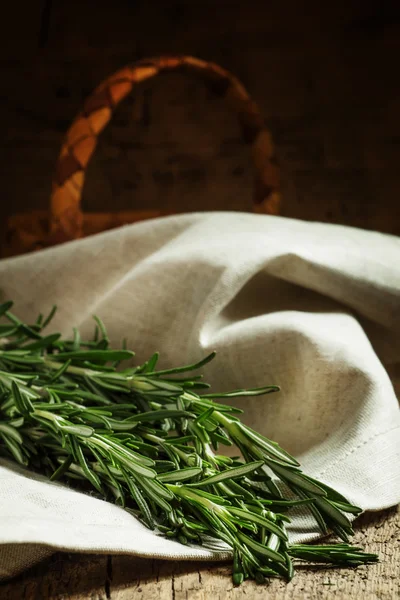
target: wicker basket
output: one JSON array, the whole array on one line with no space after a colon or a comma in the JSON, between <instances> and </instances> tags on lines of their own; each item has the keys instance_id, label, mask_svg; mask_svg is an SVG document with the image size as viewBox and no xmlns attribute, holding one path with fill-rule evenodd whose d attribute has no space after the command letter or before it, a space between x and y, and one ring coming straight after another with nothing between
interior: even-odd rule
<instances>
[{"instance_id":1,"label":"wicker basket","mask_svg":"<svg viewBox=\"0 0 400 600\"><path fill-rule=\"evenodd\" d=\"M3 254L8 256L27 252L50 246L137 221L167 214L163 209L150 211L127 211L115 213L82 213L81 201L86 169L96 146L99 135L110 120L114 109L132 90L135 85L158 74L173 72L193 73L202 80L213 93L226 99L237 113L244 141L251 148L255 170L255 182L253 200L253 210L258 213L280 214L279 173L271 137L258 108L238 79L218 65L191 57L158 57L141 61L120 70L103 82L86 101L82 111L73 122L62 145L53 182L49 211L36 211L12 216L7 223L6 242Z\"/></svg>"}]
</instances>

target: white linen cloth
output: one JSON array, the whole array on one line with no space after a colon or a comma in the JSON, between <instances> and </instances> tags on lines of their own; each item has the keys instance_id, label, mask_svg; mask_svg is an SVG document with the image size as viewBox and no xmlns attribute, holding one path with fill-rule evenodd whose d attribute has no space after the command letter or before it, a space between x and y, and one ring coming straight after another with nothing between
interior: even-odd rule
<instances>
[{"instance_id":1,"label":"white linen cloth","mask_svg":"<svg viewBox=\"0 0 400 600\"><path fill-rule=\"evenodd\" d=\"M282 392L264 397L239 400L235 403L245 409L244 420L298 457L305 471L331 485L365 510L379 510L400 502L400 412L388 371L395 385L400 372L400 240L392 236L352 228L242 213L221 212L189 214L147 221L35 253L0 261L0 301L15 300L14 313L29 322L56 303L60 307L49 329L69 336L73 325L80 327L84 336L93 334L92 314L97 314L106 322L112 343L118 345L125 336L140 362L159 349L162 368L195 361L215 349L218 357L203 370L216 391L278 383ZM48 481L0 460L0 577L9 577L58 549L92 552L122 552L154 557L203 559L224 558L227 554L185 546L156 536L122 509ZM300 532L302 517L293 524L292 539L311 539Z\"/></svg>"}]
</instances>

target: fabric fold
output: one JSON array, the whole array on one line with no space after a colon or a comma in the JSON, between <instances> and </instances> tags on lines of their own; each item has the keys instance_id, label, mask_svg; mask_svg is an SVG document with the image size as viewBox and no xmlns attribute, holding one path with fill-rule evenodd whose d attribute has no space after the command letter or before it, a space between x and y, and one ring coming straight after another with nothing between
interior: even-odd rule
<instances>
[{"instance_id":1,"label":"fabric fold","mask_svg":"<svg viewBox=\"0 0 400 600\"><path fill-rule=\"evenodd\" d=\"M282 390L265 398L236 399L235 403L244 410L243 420L299 457L305 471L341 491L364 510L379 510L400 502L400 414L394 388L400 381L400 240L392 236L344 227L243 213L195 213L143 222L31 254L0 261L0 301L15 300L14 312L29 322L56 303L59 309L50 329L70 336L73 326L79 326L84 336L93 334L92 313L98 314L106 324L112 344L117 346L125 337L140 363L159 350L161 368L196 361L214 349L218 357L204 369L205 378L216 391L275 384ZM154 535L122 509L29 474L0 460L0 578L15 574L56 548L72 551L122 552L169 558L220 558L227 555L202 548L188 548ZM300 532L303 523L313 526L310 517L299 516L291 528L292 540L311 539Z\"/></svg>"}]
</instances>

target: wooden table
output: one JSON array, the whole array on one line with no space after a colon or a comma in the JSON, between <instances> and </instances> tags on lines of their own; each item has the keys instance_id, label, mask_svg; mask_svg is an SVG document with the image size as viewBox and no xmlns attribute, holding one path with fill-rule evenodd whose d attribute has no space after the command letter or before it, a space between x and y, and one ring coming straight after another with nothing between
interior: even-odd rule
<instances>
[{"instance_id":1,"label":"wooden table","mask_svg":"<svg viewBox=\"0 0 400 600\"><path fill-rule=\"evenodd\" d=\"M272 600L321 600L334 597L338 600L394 600L400 597L400 512L394 508L380 513L372 513L362 516L358 521L354 543L380 555L381 560L378 564L356 569L299 568L293 581L289 585L279 580L273 580L264 587L248 581L239 588L232 588L229 564L150 560L125 556L105 556L56 554L49 560L37 566L24 575L0 586L0 600L45 600L50 599L71 600L228 600L262 598L267 597Z\"/></svg>"},{"instance_id":2,"label":"wooden table","mask_svg":"<svg viewBox=\"0 0 400 600\"><path fill-rule=\"evenodd\" d=\"M283 212L288 217L337 223L400 234L400 180L398 171L400 156L400 80L392 68L400 47L400 21L389 13L395 9L396 2L375 3L341 0L331 3L313 2L306 12L300 2L280 2L219 0L217 10L215 0L159 2L115 0L111 9L109 0L92 1L24 0L7 3L8 19L1 38L0 127L5 133L0 141L1 166L0 232L8 214L34 209L47 209L53 172L62 137L88 95L104 78L133 60L165 53L189 54L214 61L238 75L263 110L274 138L281 166L284 188ZM252 173L250 155L241 142L237 122L222 100L211 100L199 82L173 75L168 78L148 82L122 105L101 138L86 180L83 207L88 211L164 209L177 211L210 210L250 210Z\"/></svg>"}]
</instances>

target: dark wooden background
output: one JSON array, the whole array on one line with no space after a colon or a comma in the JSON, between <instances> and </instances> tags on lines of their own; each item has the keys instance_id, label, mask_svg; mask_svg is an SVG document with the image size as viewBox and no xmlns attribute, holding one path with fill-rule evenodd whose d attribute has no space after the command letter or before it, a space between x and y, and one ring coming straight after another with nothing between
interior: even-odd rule
<instances>
[{"instance_id":1,"label":"dark wooden background","mask_svg":"<svg viewBox=\"0 0 400 600\"><path fill-rule=\"evenodd\" d=\"M239 76L263 109L274 136L284 175L284 214L293 217L346 224L400 234L400 76L400 4L395 1L359 1L317 2L250 0L96 0L25 0L4 5L1 28L1 81L0 85L1 175L0 221L3 225L8 214L47 206L52 173L63 134L88 94L105 77L132 60L161 53L187 53L218 62ZM251 205L251 164L246 148L242 147L235 118L220 100L211 99L198 82L175 75L148 83L122 105L104 134L91 164L84 195L84 208L91 211L162 206L174 210L222 209L247 210Z\"/></svg>"}]
</instances>

